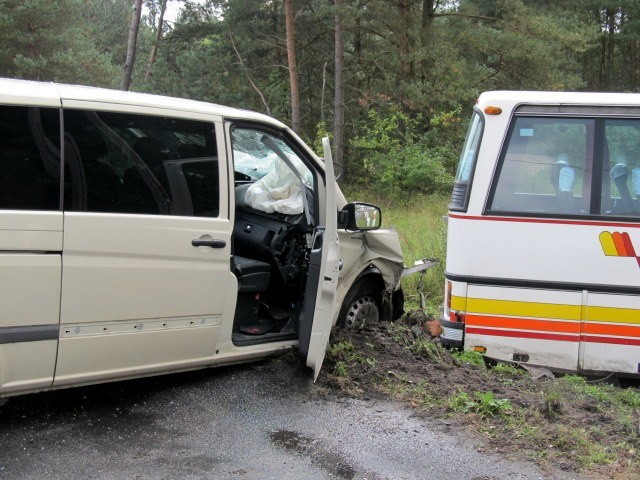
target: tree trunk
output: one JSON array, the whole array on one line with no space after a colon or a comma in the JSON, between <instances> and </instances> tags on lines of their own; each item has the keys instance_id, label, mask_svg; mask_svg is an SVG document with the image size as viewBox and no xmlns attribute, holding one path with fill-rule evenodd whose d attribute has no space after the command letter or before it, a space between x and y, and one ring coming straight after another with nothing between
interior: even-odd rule
<instances>
[{"instance_id":1,"label":"tree trunk","mask_svg":"<svg viewBox=\"0 0 640 480\"><path fill-rule=\"evenodd\" d=\"M342 20L342 0L335 0L334 4L335 12L335 76L334 121L334 153L333 157L336 164L342 166L339 171L339 176L348 175L348 165L344 165L343 161L344 151L344 112L345 108L344 97L344 34Z\"/></svg>"},{"instance_id":2,"label":"tree trunk","mask_svg":"<svg viewBox=\"0 0 640 480\"><path fill-rule=\"evenodd\" d=\"M435 14L435 0L423 0L420 34L419 40L421 53L420 62L420 79L423 85L422 90L423 94L425 94L425 84L430 77L429 72L430 67L429 60L431 57L429 47L430 38Z\"/></svg>"},{"instance_id":3,"label":"tree trunk","mask_svg":"<svg viewBox=\"0 0 640 480\"><path fill-rule=\"evenodd\" d=\"M166 9L167 4L167 0L162 0L160 8L159 20L158 21L155 38L151 51L149 60L147 68L145 75L145 81L148 81L151 75L151 71L154 64L156 60L159 43L161 39L162 35L164 16Z\"/></svg>"},{"instance_id":4,"label":"tree trunk","mask_svg":"<svg viewBox=\"0 0 640 480\"><path fill-rule=\"evenodd\" d=\"M435 7L434 0L423 0L422 14L421 23L421 46L426 49L428 37L430 32L434 17L435 13Z\"/></svg>"},{"instance_id":5,"label":"tree trunk","mask_svg":"<svg viewBox=\"0 0 640 480\"><path fill-rule=\"evenodd\" d=\"M299 81L296 56L295 45L294 14L292 0L284 0L285 10L286 40L288 61L290 81L291 103L292 113L291 119L293 132L300 133L300 104Z\"/></svg>"},{"instance_id":6,"label":"tree trunk","mask_svg":"<svg viewBox=\"0 0 640 480\"><path fill-rule=\"evenodd\" d=\"M400 79L403 80L409 76L411 68L409 56L410 51L409 28L409 17L410 13L409 0L398 0L398 12L400 25L399 38L399 57L400 62L399 69Z\"/></svg>"},{"instance_id":7,"label":"tree trunk","mask_svg":"<svg viewBox=\"0 0 640 480\"><path fill-rule=\"evenodd\" d=\"M135 0L134 5L134 11L129 32L128 40L127 53L124 68L123 80L121 86L121 90L128 91L130 88L133 69L135 59L137 38L139 29L142 6L142 0Z\"/></svg>"}]
</instances>

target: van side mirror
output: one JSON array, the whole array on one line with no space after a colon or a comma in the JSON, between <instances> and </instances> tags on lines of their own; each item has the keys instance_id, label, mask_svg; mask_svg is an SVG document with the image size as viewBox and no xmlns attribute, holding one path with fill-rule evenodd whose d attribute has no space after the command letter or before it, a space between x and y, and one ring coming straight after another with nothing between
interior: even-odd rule
<instances>
[{"instance_id":1,"label":"van side mirror","mask_svg":"<svg viewBox=\"0 0 640 480\"><path fill-rule=\"evenodd\" d=\"M347 230L358 231L365 231L378 229L381 225L381 210L376 206L364 203L355 202L347 204L339 213L338 220L339 225Z\"/></svg>"}]
</instances>

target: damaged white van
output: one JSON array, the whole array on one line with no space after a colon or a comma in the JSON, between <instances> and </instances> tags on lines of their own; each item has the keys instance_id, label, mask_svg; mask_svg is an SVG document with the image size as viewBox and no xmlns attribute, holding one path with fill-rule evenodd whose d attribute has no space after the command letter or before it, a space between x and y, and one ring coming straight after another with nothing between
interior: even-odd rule
<instances>
[{"instance_id":1,"label":"damaged white van","mask_svg":"<svg viewBox=\"0 0 640 480\"><path fill-rule=\"evenodd\" d=\"M335 182L327 140L324 163L284 124L260 114L195 101L92 88L0 79L0 276L0 398L17 394L248 361L297 345L308 366L318 375L332 325L338 322L353 324L368 318L394 318L402 312L402 293L399 287L403 261L396 232L380 228L381 210L368 204L347 204Z\"/></svg>"}]
</instances>

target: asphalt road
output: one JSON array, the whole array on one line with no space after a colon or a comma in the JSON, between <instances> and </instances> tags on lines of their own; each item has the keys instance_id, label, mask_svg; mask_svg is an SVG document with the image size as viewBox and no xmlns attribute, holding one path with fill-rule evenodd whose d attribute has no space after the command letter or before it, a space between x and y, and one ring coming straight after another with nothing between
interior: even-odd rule
<instances>
[{"instance_id":1,"label":"asphalt road","mask_svg":"<svg viewBox=\"0 0 640 480\"><path fill-rule=\"evenodd\" d=\"M268 479L466 479L483 480L506 479L575 478L562 472L542 472L530 463L507 460L497 455L478 451L478 444L415 418L410 410L399 404L366 400L329 399L319 394L306 371L296 365L276 361L230 368L224 368L19 397L0 409L0 478L5 479Z\"/></svg>"}]
</instances>

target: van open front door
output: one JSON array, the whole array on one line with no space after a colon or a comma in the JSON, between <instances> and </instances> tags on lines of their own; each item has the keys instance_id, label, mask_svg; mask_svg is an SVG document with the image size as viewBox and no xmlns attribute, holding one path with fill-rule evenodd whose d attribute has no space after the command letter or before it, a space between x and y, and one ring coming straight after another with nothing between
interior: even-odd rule
<instances>
[{"instance_id":1,"label":"van open front door","mask_svg":"<svg viewBox=\"0 0 640 480\"><path fill-rule=\"evenodd\" d=\"M332 324L335 298L339 272L339 249L337 231L336 185L329 139L323 138L325 169L324 207L314 234L305 297L305 306L300 322L300 333L299 348L302 356L306 356L306 365L314 370L314 382L318 375L324 358Z\"/></svg>"}]
</instances>

